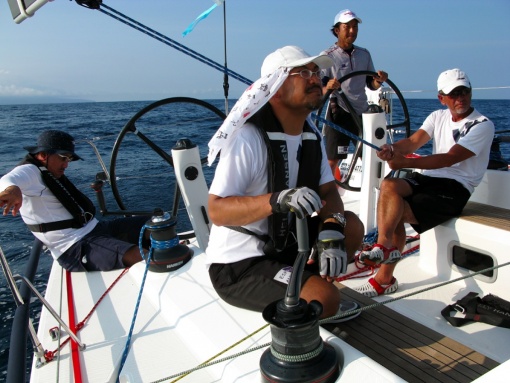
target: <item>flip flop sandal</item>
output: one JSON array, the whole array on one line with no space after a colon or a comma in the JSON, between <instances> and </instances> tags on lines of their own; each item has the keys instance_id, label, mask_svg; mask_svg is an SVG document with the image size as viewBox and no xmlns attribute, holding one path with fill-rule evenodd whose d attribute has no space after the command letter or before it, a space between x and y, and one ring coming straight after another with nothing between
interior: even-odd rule
<instances>
[{"instance_id":1,"label":"flip flop sandal","mask_svg":"<svg viewBox=\"0 0 510 383\"><path fill-rule=\"evenodd\" d=\"M370 298L382 295L385 295L393 293L398 290L398 283L395 277L393 277L390 284L385 285L381 285L377 282L376 282L374 278L370 278L366 283L360 286L353 289L353 290L366 296Z\"/></svg>"},{"instance_id":2,"label":"flip flop sandal","mask_svg":"<svg viewBox=\"0 0 510 383\"><path fill-rule=\"evenodd\" d=\"M400 252L395 246L389 249L379 244L375 244L371 250L361 252L359 259L360 262L368 266L374 266L380 264L390 264L398 262L402 257Z\"/></svg>"}]
</instances>

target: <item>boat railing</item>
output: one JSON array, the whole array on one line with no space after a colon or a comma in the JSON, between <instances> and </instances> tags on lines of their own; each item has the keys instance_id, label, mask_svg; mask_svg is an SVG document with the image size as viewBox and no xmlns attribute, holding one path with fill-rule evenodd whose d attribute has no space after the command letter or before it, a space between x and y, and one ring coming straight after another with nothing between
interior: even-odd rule
<instances>
[{"instance_id":1,"label":"boat railing","mask_svg":"<svg viewBox=\"0 0 510 383\"><path fill-rule=\"evenodd\" d=\"M20 300L15 312L12 325L11 332L6 383L17 383L26 381L27 345L27 340L29 332L30 315L29 311L32 291L26 284L22 284L19 290L19 296ZM40 255L43 245L39 240L35 239L31 251L30 256L25 269L25 277L33 283L39 262ZM13 292L13 295L17 300L18 294ZM5 268L3 272L7 275ZM5 258L2 252L2 258Z\"/></svg>"},{"instance_id":2,"label":"boat railing","mask_svg":"<svg viewBox=\"0 0 510 383\"><path fill-rule=\"evenodd\" d=\"M50 311L52 310L42 296L35 288L33 284L38 267L41 252L43 248L43 244L36 238L33 243L29 258L25 268L25 272L23 276L17 274L13 276L7 262L7 260L3 252L0 247L0 258L2 267L16 304L17 306L12 323L6 381L8 383L17 383L26 381L27 363L27 342L29 334L33 344L35 356L39 361L40 365L45 364L45 360L44 355L45 351L39 341L30 317L30 306L32 294L35 294ZM15 280L23 280L18 290ZM59 322L67 328L64 322L59 318Z\"/></svg>"}]
</instances>

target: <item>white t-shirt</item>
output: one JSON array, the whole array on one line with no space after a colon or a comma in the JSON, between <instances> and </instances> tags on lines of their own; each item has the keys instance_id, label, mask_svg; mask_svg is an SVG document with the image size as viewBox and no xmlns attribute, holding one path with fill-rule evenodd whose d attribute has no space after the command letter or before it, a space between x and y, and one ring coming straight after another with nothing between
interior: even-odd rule
<instances>
[{"instance_id":1,"label":"white t-shirt","mask_svg":"<svg viewBox=\"0 0 510 383\"><path fill-rule=\"evenodd\" d=\"M0 190L2 191L11 186L16 185L21 189L23 196L22 205L20 209L20 213L23 220L26 224L38 224L65 220L73 218L60 202L44 183L42 179L41 173L35 165L29 164L25 164L15 168L0 179ZM51 252L54 259L58 258L70 247L94 229L98 221L94 218L83 227L78 229L71 228L59 230L49 231L45 233L33 232L33 235L41 241Z\"/></svg>"},{"instance_id":2,"label":"white t-shirt","mask_svg":"<svg viewBox=\"0 0 510 383\"><path fill-rule=\"evenodd\" d=\"M490 149L495 130L494 125L492 122L475 110L467 117L457 122L453 122L451 112L447 109L432 112L426 119L421 127L433 140L433 153L447 153L455 144L459 144L475 154L475 155L465 160L451 166L438 169L432 169L424 170L422 174L430 176L454 179L462 184L472 194L475 187L480 183L487 168L490 153ZM474 125L469 129L465 129L475 120L481 121L485 119L488 120ZM454 134L460 135L456 143Z\"/></svg>"},{"instance_id":3,"label":"white t-shirt","mask_svg":"<svg viewBox=\"0 0 510 383\"><path fill-rule=\"evenodd\" d=\"M229 151L222 150L214 178L209 192L220 197L237 196L256 196L268 193L267 177L267 148L261 135L255 126L249 123L235 132ZM263 242L254 236L242 233L223 227L212 225L209 242L206 252L206 263L233 263L244 259L263 255ZM301 136L285 135L289 157L289 189L296 186L299 167L297 160L298 151L301 144ZM327 161L324 145L322 143L322 157L320 185L334 181L332 173ZM268 219L264 219L242 226L253 232L264 235L268 233Z\"/></svg>"}]
</instances>

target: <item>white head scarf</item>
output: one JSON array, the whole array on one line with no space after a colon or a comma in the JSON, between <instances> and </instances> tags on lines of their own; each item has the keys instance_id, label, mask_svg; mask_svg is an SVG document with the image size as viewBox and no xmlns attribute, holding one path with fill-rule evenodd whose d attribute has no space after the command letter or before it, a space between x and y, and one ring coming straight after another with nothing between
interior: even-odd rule
<instances>
[{"instance_id":1,"label":"white head scarf","mask_svg":"<svg viewBox=\"0 0 510 383\"><path fill-rule=\"evenodd\" d=\"M269 100L279 89L287 78L291 69L297 67L313 62L323 69L327 68L333 65L332 59L325 55L311 56L299 47L293 46L287 46L277 50L266 57L261 68L261 78L256 81L249 87L245 91L238 100L225 120L209 143L208 166L212 164L221 150L228 148L236 131L244 125L246 121L266 104Z\"/></svg>"}]
</instances>

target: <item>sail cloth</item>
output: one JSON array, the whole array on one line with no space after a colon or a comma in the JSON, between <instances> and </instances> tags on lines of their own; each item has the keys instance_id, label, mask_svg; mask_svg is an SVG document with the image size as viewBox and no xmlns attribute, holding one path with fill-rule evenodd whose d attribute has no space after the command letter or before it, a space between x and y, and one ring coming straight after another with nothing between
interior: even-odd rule
<instances>
[{"instance_id":1,"label":"sail cloth","mask_svg":"<svg viewBox=\"0 0 510 383\"><path fill-rule=\"evenodd\" d=\"M263 106L267 103L272 96L276 93L288 76L289 72L291 68L284 68L280 67L274 72L262 77L256 81L249 87L245 91L238 100L225 120L216 133L209 142L208 166L211 166L221 149L227 150L232 141L232 138L236 131L243 126L245 122Z\"/></svg>"},{"instance_id":2,"label":"sail cloth","mask_svg":"<svg viewBox=\"0 0 510 383\"><path fill-rule=\"evenodd\" d=\"M192 31L198 23L208 17L211 12L218 6L221 6L224 2L224 0L214 0L215 4L208 9L202 13L188 26L184 32L182 32L182 37L184 37Z\"/></svg>"}]
</instances>

